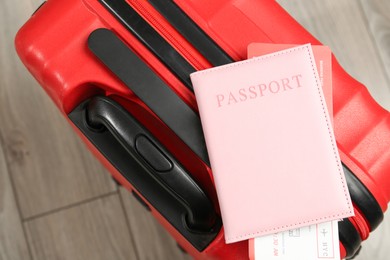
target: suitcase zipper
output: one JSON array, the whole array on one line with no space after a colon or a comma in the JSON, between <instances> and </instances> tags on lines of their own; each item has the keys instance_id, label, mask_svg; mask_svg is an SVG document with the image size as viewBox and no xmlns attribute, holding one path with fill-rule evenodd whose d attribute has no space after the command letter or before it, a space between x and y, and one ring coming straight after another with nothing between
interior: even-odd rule
<instances>
[{"instance_id":1,"label":"suitcase zipper","mask_svg":"<svg viewBox=\"0 0 390 260\"><path fill-rule=\"evenodd\" d=\"M356 228L362 240L366 240L368 238L370 231L370 229L367 223L368 223L367 221L358 209L356 206L354 210L356 216L349 218Z\"/></svg>"}]
</instances>

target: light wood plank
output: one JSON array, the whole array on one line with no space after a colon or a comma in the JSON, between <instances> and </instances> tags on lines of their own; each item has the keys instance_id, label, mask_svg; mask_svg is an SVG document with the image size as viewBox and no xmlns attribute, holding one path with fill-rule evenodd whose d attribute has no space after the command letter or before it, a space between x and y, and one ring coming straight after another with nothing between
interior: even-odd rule
<instances>
[{"instance_id":1,"label":"light wood plank","mask_svg":"<svg viewBox=\"0 0 390 260\"><path fill-rule=\"evenodd\" d=\"M13 1L9 0L2 0L0 4L0 38L1 42L0 55L0 118L1 126L0 133L4 141L4 150L10 173L13 177L23 218L25 218L91 198L107 193L116 189L110 177L103 168L86 149L46 94L27 71L18 58L14 49L14 37L17 31L40 3L31 4L30 0Z\"/></svg>"},{"instance_id":2,"label":"light wood plank","mask_svg":"<svg viewBox=\"0 0 390 260\"><path fill-rule=\"evenodd\" d=\"M31 259L29 253L19 213L17 207L12 187L3 153L2 147L0 141L0 260L14 259L15 260L26 260Z\"/></svg>"},{"instance_id":3,"label":"light wood plank","mask_svg":"<svg viewBox=\"0 0 390 260\"><path fill-rule=\"evenodd\" d=\"M161 226L143 206L124 188L120 188L120 195L122 196L125 208L127 212L128 220L131 232L136 246L139 253L139 259L145 260L148 259L152 260L155 259L170 259L181 260L179 259L188 260L192 258L190 256L180 251L175 241L168 232L164 230Z\"/></svg>"},{"instance_id":4,"label":"light wood plank","mask_svg":"<svg viewBox=\"0 0 390 260\"><path fill-rule=\"evenodd\" d=\"M390 1L380 0L360 0L360 2L373 38L388 76L390 77L390 13ZM390 95L387 95L387 103L390 103ZM390 88L390 84L386 87Z\"/></svg>"},{"instance_id":5,"label":"light wood plank","mask_svg":"<svg viewBox=\"0 0 390 260\"><path fill-rule=\"evenodd\" d=\"M137 259L135 249L127 227L125 216L119 200L118 193L94 201L26 222L25 225L28 238L34 259L45 260L67 259L72 260L84 260L88 259L99 260L105 260L110 259L121 260Z\"/></svg>"},{"instance_id":6,"label":"light wood plank","mask_svg":"<svg viewBox=\"0 0 390 260\"><path fill-rule=\"evenodd\" d=\"M377 51L375 43L373 42L364 17L359 6L358 2L349 0L316 1L308 0L279 0L278 2L307 29L324 44L330 46L343 68L355 78L364 84L378 103L389 110L390 106L389 98L390 94L389 81ZM384 2L386 0L379 0Z\"/></svg>"}]
</instances>

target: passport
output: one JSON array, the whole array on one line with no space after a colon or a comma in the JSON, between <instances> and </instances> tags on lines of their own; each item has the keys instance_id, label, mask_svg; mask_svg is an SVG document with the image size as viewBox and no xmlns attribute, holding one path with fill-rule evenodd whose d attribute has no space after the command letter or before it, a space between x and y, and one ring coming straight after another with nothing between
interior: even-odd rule
<instances>
[{"instance_id":1,"label":"passport","mask_svg":"<svg viewBox=\"0 0 390 260\"><path fill-rule=\"evenodd\" d=\"M221 211L226 243L231 243L256 237L353 216L352 205L338 153L330 118L314 59L311 45L302 45L266 55L197 72L190 74L195 92Z\"/></svg>"}]
</instances>

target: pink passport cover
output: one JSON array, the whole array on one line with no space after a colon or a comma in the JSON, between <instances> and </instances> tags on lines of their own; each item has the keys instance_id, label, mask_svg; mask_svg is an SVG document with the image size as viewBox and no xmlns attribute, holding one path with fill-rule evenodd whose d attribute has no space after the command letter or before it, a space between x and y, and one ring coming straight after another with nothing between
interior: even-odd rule
<instances>
[{"instance_id":1,"label":"pink passport cover","mask_svg":"<svg viewBox=\"0 0 390 260\"><path fill-rule=\"evenodd\" d=\"M353 216L353 210L330 122L310 45L304 45L275 53L190 74L197 100L221 210L226 242L230 243L303 226Z\"/></svg>"}]
</instances>

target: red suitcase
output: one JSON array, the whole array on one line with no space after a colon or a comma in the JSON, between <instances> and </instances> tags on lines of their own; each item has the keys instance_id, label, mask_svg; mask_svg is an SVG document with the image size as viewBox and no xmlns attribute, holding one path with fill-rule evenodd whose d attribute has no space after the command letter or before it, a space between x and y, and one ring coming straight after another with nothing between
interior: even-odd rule
<instances>
[{"instance_id":1,"label":"red suitcase","mask_svg":"<svg viewBox=\"0 0 390 260\"><path fill-rule=\"evenodd\" d=\"M307 43L320 44L274 1L184 0L167 1L155 0L48 0L20 30L16 39L16 49L23 63L43 87L91 150L110 171L116 179L139 197L151 212L187 252L198 259L248 259L248 242L228 244L224 244L222 224L218 215L218 206L199 121L195 100L188 77L190 72L246 58L246 46L253 42L265 42L302 44ZM344 166L356 216L340 222L340 245L342 257L352 257L358 250L362 241L380 224L390 198L390 178L386 175L390 170L390 115L372 99L365 87L347 74L333 57L334 112L335 132L340 155Z\"/></svg>"}]
</instances>

